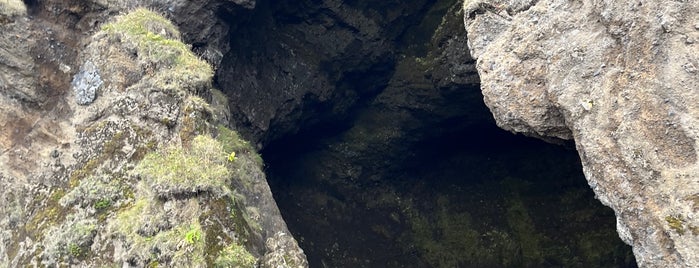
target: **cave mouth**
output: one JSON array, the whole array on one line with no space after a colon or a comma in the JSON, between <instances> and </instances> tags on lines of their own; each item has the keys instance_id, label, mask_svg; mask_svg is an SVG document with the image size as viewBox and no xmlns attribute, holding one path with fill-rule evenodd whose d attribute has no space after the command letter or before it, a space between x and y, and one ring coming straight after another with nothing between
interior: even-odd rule
<instances>
[{"instance_id":1,"label":"cave mouth","mask_svg":"<svg viewBox=\"0 0 699 268\"><path fill-rule=\"evenodd\" d=\"M632 250L617 237L614 212L596 200L582 173L580 160L573 145L555 145L503 131L495 125L480 93L474 62L468 53L459 0L365 1L278 1L260 0L251 12L229 16L231 48L217 72L217 83L230 99L232 119L245 136L265 147L261 152L268 181L284 220L306 254L311 267L636 267ZM274 110L275 116L266 121L260 112L261 108ZM269 129L251 127L268 123Z\"/></svg>"},{"instance_id":2,"label":"cave mouth","mask_svg":"<svg viewBox=\"0 0 699 268\"><path fill-rule=\"evenodd\" d=\"M372 174L354 181L331 176L333 169L343 169L342 161L329 161L323 158L334 155L325 153L334 146L322 134L325 130L330 137L341 131L337 129L313 129L272 143L263 151L269 183L285 221L307 255L311 267L637 267L631 250L616 235L614 212L596 200L582 173L580 160L572 145L559 146L503 131L492 123L483 124L418 142L409 149L414 154L384 173Z\"/></svg>"}]
</instances>

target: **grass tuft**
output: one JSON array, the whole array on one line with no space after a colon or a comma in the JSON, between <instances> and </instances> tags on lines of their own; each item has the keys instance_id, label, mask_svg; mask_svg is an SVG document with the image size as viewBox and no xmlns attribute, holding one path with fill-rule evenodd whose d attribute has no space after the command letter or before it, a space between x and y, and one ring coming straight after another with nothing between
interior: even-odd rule
<instances>
[{"instance_id":1,"label":"grass tuft","mask_svg":"<svg viewBox=\"0 0 699 268\"><path fill-rule=\"evenodd\" d=\"M219 142L207 136L198 136L193 139L190 148L170 147L161 152L155 152L147 154L134 170L151 186L157 196L163 198L170 198L182 195L188 196L205 192L221 196L229 193L228 187L230 172L226 166L227 154Z\"/></svg>"},{"instance_id":2,"label":"grass tuft","mask_svg":"<svg viewBox=\"0 0 699 268\"><path fill-rule=\"evenodd\" d=\"M202 60L191 51L189 46L180 41L180 33L172 23L162 16L144 8L139 8L119 18L114 22L104 25L101 29L115 40L124 43L126 48L131 48L136 55L142 68L154 77L155 86L167 90L187 90L192 93L197 93L209 89L213 71L212 67L206 62Z\"/></svg>"}]
</instances>

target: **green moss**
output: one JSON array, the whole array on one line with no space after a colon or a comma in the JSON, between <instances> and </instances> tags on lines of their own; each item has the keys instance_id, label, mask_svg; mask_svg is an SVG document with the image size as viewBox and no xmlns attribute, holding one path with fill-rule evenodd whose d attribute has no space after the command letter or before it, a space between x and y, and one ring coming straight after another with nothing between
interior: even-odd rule
<instances>
[{"instance_id":1,"label":"green moss","mask_svg":"<svg viewBox=\"0 0 699 268\"><path fill-rule=\"evenodd\" d=\"M255 267L255 264L258 260L241 245L235 244L231 244L223 249L219 254L214 263L214 267Z\"/></svg>"},{"instance_id":2,"label":"green moss","mask_svg":"<svg viewBox=\"0 0 699 268\"><path fill-rule=\"evenodd\" d=\"M70 176L69 181L69 187L72 188L77 187L80 183L80 181L88 176L92 175L102 162L102 159L98 158L93 158L86 163L80 168L73 171Z\"/></svg>"},{"instance_id":3,"label":"green moss","mask_svg":"<svg viewBox=\"0 0 699 268\"><path fill-rule=\"evenodd\" d=\"M74 257L78 257L82 255L83 253L81 247L74 243L71 243L68 248L69 254Z\"/></svg>"},{"instance_id":4,"label":"green moss","mask_svg":"<svg viewBox=\"0 0 699 268\"><path fill-rule=\"evenodd\" d=\"M118 230L116 231L123 234L134 234L139 227L138 225L142 222L141 217L146 211L146 207L150 201L144 198L136 200L134 204L124 209L117 214L117 220L115 225L112 227Z\"/></svg>"},{"instance_id":5,"label":"green moss","mask_svg":"<svg viewBox=\"0 0 699 268\"><path fill-rule=\"evenodd\" d=\"M64 195L65 197L65 190L59 188L54 190L50 197L50 201L51 200L55 202L58 202Z\"/></svg>"},{"instance_id":6,"label":"green moss","mask_svg":"<svg viewBox=\"0 0 699 268\"><path fill-rule=\"evenodd\" d=\"M682 236L685 232L684 222L681 218L673 216L669 216L665 217L665 219L668 224L669 228L673 230Z\"/></svg>"},{"instance_id":7,"label":"green moss","mask_svg":"<svg viewBox=\"0 0 699 268\"><path fill-rule=\"evenodd\" d=\"M197 243L201 241L202 233L201 226L198 224L194 225L190 225L190 229L185 233L185 241L186 241L190 244L192 244Z\"/></svg>"},{"instance_id":8,"label":"green moss","mask_svg":"<svg viewBox=\"0 0 699 268\"><path fill-rule=\"evenodd\" d=\"M50 260L54 260L63 259L64 257L77 258L85 257L89 251L89 249L92 244L93 238L96 234L97 230L96 220L90 217L89 218L85 212L79 213L69 215L65 221L59 225L51 227L47 232L41 243L45 246L42 256Z\"/></svg>"},{"instance_id":9,"label":"green moss","mask_svg":"<svg viewBox=\"0 0 699 268\"><path fill-rule=\"evenodd\" d=\"M134 171L139 174L159 197L167 197L180 194L197 194L201 192L208 192L218 196L229 193L227 186L230 172L226 166L226 154L219 142L207 136L197 136L193 140L190 148L185 149L172 146L161 152L148 153L137 166Z\"/></svg>"},{"instance_id":10,"label":"green moss","mask_svg":"<svg viewBox=\"0 0 699 268\"><path fill-rule=\"evenodd\" d=\"M543 258L540 234L536 230L533 222L526 207L517 193L507 200L508 207L506 213L507 221L509 226L512 230L521 247L522 258L526 266L538 266L543 262Z\"/></svg>"},{"instance_id":11,"label":"green moss","mask_svg":"<svg viewBox=\"0 0 699 268\"><path fill-rule=\"evenodd\" d=\"M155 79L156 84L159 88L177 91L185 89L193 93L209 85L214 72L210 65L193 54L188 46L180 41L180 34L176 27L161 15L143 8L139 8L126 15L118 18L116 22L103 25L102 30L119 41L135 46L140 63Z\"/></svg>"},{"instance_id":12,"label":"green moss","mask_svg":"<svg viewBox=\"0 0 699 268\"><path fill-rule=\"evenodd\" d=\"M238 133L222 125L218 125L217 130L217 134L216 139L220 141L222 145L225 152L229 155L234 152L239 156L242 154L248 155L252 159L254 164L262 167L263 163L262 159L251 144L247 141L243 140Z\"/></svg>"},{"instance_id":13,"label":"green moss","mask_svg":"<svg viewBox=\"0 0 699 268\"><path fill-rule=\"evenodd\" d=\"M111 199L105 198L98 200L94 205L95 209L100 210L106 209L107 208L111 206Z\"/></svg>"},{"instance_id":14,"label":"green moss","mask_svg":"<svg viewBox=\"0 0 699 268\"><path fill-rule=\"evenodd\" d=\"M41 231L47 227L52 225L59 221L63 218L64 212L61 208L57 203L50 203L49 206L39 210L31 219L25 226L25 230L29 233L39 235Z\"/></svg>"}]
</instances>

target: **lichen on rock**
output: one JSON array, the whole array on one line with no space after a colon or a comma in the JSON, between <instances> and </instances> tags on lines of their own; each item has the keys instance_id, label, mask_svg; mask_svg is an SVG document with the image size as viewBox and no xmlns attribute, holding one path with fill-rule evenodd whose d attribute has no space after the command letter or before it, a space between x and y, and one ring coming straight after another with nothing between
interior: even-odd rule
<instances>
[{"instance_id":1,"label":"lichen on rock","mask_svg":"<svg viewBox=\"0 0 699 268\"><path fill-rule=\"evenodd\" d=\"M96 97L96 93L99 88L103 83L102 79L101 79L99 70L91 61L87 61L83 65L78 73L74 76L72 84L77 104L82 105L87 105L93 102Z\"/></svg>"},{"instance_id":2,"label":"lichen on rock","mask_svg":"<svg viewBox=\"0 0 699 268\"><path fill-rule=\"evenodd\" d=\"M74 77L72 94L52 96L65 103L66 136L60 149L49 148L46 158L53 160L55 173L21 202L32 204L32 210L17 217L26 217L26 221L15 223L22 231L11 237L2 236L4 246L0 248L0 261L6 260L13 267L26 265L103 267L108 266L148 266L197 267L212 266L220 254L248 252L245 264L254 264L267 253L263 246L268 232L287 231L268 189L260 185L261 163L254 161L239 161L234 164L226 160L230 152L224 151L232 146L214 138L219 131L214 125L223 122L214 117L226 113L210 108L212 67L198 57L182 42L178 28L161 15L145 8L136 8L104 25L85 40L86 46L78 56L81 68ZM245 200L253 200L252 195L260 202L274 206L265 208L264 220L277 223L268 229L261 229L260 205ZM240 159L259 159L253 148L238 151ZM255 178L245 178L237 169L255 170ZM244 185L254 187L238 193L236 188ZM4 209L20 204L10 203ZM294 250L305 256L297 246ZM236 144L245 144L236 139Z\"/></svg>"},{"instance_id":3,"label":"lichen on rock","mask_svg":"<svg viewBox=\"0 0 699 268\"><path fill-rule=\"evenodd\" d=\"M481 88L486 102L500 127L510 131L547 139L574 139L587 179L599 200L616 211L618 233L625 242L631 245L640 267L699 267L699 237L686 231L691 226L698 226L699 213L690 200L699 192L697 153L699 133L695 126L699 123L698 95L699 79L694 70L698 59L696 39L699 35L699 4L695 1L647 1L634 3L618 1L567 1L563 0L531 1L473 0L486 8L476 10L472 4L466 5L469 12L464 17L472 55L478 59L477 66L482 82Z\"/></svg>"}]
</instances>

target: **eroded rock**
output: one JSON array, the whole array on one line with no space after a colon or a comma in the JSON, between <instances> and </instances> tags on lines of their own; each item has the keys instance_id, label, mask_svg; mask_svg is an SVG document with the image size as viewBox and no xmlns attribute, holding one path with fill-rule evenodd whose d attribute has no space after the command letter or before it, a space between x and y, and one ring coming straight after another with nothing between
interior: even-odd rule
<instances>
[{"instance_id":1,"label":"eroded rock","mask_svg":"<svg viewBox=\"0 0 699 268\"><path fill-rule=\"evenodd\" d=\"M699 33L695 26L699 18L699 4L691 1L679 2L654 1L634 2L610 1L499 1L476 0L464 2L464 17L472 55L476 58L485 100L500 127L511 131L548 139L574 139L584 167L584 172L598 199L616 212L618 233L625 242L632 246L639 265L645 267L695 267L699 265L699 198L699 166L696 155L699 119L698 93L699 79L692 66L697 66L697 45L693 41Z\"/></svg>"},{"instance_id":2,"label":"eroded rock","mask_svg":"<svg viewBox=\"0 0 699 268\"><path fill-rule=\"evenodd\" d=\"M60 2L46 1L29 8L38 18L13 14L14 23L24 22L39 38L29 35L28 40L27 54L17 53L28 65L0 62L0 68L9 67L13 80L2 77L3 87L0 126L14 130L0 133L0 182L2 199L0 225L0 266L17 267L30 265L57 266L107 266L142 267L155 264L179 267L199 267L219 265L252 266L266 254L265 242L279 232L288 233L264 178L261 161L253 148L225 126L226 120L215 117L229 113L215 110L226 105L210 106L212 95L220 99L214 103L226 103L224 95L211 93L213 72L212 67L192 52L176 26L159 14L144 8L134 9L97 27L85 21L107 19L106 10L119 10L120 6L102 6L89 2ZM43 90L35 96L20 88L24 72L30 82L39 82L32 90ZM286 252L305 260L304 252L297 246L286 248ZM89 36L81 36L73 27L91 27ZM74 12L66 24L57 23L64 13ZM171 172L193 175L182 179ZM35 32L40 26L48 28L43 32ZM234 151L235 159L225 158ZM74 72L70 66L83 66ZM243 257L231 260L229 254ZM38 48L45 44L52 49Z\"/></svg>"}]
</instances>

